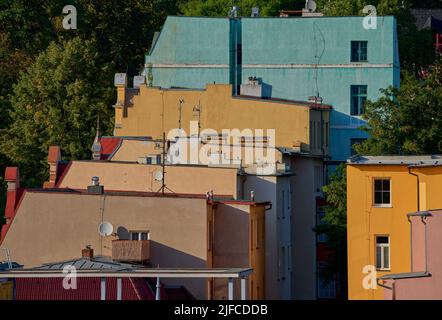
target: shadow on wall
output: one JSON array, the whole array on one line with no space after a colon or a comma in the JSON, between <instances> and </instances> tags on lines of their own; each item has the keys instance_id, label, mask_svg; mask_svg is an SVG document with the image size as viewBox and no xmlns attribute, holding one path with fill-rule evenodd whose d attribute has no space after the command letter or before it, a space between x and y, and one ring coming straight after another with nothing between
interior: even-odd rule
<instances>
[{"instance_id":1,"label":"shadow on wall","mask_svg":"<svg viewBox=\"0 0 442 320\"><path fill-rule=\"evenodd\" d=\"M272 96L272 85L269 84L264 82L262 78L258 78L259 83L262 85L262 97L265 98L271 98Z\"/></svg>"},{"instance_id":2,"label":"shadow on wall","mask_svg":"<svg viewBox=\"0 0 442 320\"><path fill-rule=\"evenodd\" d=\"M155 241L151 239L150 241L151 249L151 262L153 267L168 268L206 268L206 260L200 258L181 251ZM161 281L168 285L183 285L192 295L198 299L206 299L206 279L176 278L170 279L162 279Z\"/></svg>"}]
</instances>

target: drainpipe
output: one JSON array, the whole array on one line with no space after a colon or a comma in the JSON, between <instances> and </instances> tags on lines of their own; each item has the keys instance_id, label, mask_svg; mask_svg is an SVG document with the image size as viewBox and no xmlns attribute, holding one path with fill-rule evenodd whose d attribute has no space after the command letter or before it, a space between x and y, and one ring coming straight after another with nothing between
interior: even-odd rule
<instances>
[{"instance_id":1,"label":"drainpipe","mask_svg":"<svg viewBox=\"0 0 442 320\"><path fill-rule=\"evenodd\" d=\"M411 168L409 166L408 169L408 173L411 175L415 176L417 179L417 212L421 211L420 210L420 190L419 183L420 185L419 175L411 172ZM412 225L411 218L409 217L407 217L407 219L410 224L410 270L412 273L413 269L413 259L412 240Z\"/></svg>"},{"instance_id":2,"label":"drainpipe","mask_svg":"<svg viewBox=\"0 0 442 320\"><path fill-rule=\"evenodd\" d=\"M424 242L425 240L425 273L429 272L428 271L427 256L427 228L426 217L421 217L421 220L422 222L425 226L425 237Z\"/></svg>"},{"instance_id":3,"label":"drainpipe","mask_svg":"<svg viewBox=\"0 0 442 320\"><path fill-rule=\"evenodd\" d=\"M419 185L420 181L419 179L419 175L415 174L411 172L411 168L409 166L408 169L408 173L411 175L415 176L417 179L417 212L421 211L420 210L420 190Z\"/></svg>"},{"instance_id":4,"label":"drainpipe","mask_svg":"<svg viewBox=\"0 0 442 320\"><path fill-rule=\"evenodd\" d=\"M410 272L413 272L413 258L412 241L412 224L411 217L409 216L407 216L407 219L410 225Z\"/></svg>"}]
</instances>

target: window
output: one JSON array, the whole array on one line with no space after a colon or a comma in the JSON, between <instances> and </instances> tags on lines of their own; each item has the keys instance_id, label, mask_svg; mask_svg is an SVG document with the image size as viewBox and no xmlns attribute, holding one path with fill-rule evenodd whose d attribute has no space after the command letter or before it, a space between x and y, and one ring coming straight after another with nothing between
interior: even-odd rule
<instances>
[{"instance_id":1,"label":"window","mask_svg":"<svg viewBox=\"0 0 442 320\"><path fill-rule=\"evenodd\" d=\"M325 213L321 207L320 211L317 212L317 223L316 221L317 226L322 225L326 224L325 223L323 220ZM328 240L328 238L326 234L324 233L322 233L317 235L317 242L320 243L326 243Z\"/></svg>"},{"instance_id":2,"label":"window","mask_svg":"<svg viewBox=\"0 0 442 320\"><path fill-rule=\"evenodd\" d=\"M332 278L326 279L324 275L324 271L323 270L325 269L326 265L325 263L319 263L318 265L317 290L318 294L318 298L326 299L335 298L336 296L336 281L334 277Z\"/></svg>"},{"instance_id":3,"label":"window","mask_svg":"<svg viewBox=\"0 0 442 320\"><path fill-rule=\"evenodd\" d=\"M389 236L376 236L376 268L379 270L390 270L390 241Z\"/></svg>"},{"instance_id":4,"label":"window","mask_svg":"<svg viewBox=\"0 0 442 320\"><path fill-rule=\"evenodd\" d=\"M130 231L130 239L133 240L149 240L149 232L147 231Z\"/></svg>"},{"instance_id":5,"label":"window","mask_svg":"<svg viewBox=\"0 0 442 320\"><path fill-rule=\"evenodd\" d=\"M366 139L362 138L354 138L356 139L352 139L350 140L351 146L351 156L352 156L356 155L356 151L355 151L354 147L356 144L360 144L366 141Z\"/></svg>"},{"instance_id":6,"label":"window","mask_svg":"<svg viewBox=\"0 0 442 320\"><path fill-rule=\"evenodd\" d=\"M351 62L366 62L367 60L367 41L351 41Z\"/></svg>"},{"instance_id":7,"label":"window","mask_svg":"<svg viewBox=\"0 0 442 320\"><path fill-rule=\"evenodd\" d=\"M390 178L377 178L379 179L374 179L374 206L385 207L390 207L391 205L391 182Z\"/></svg>"},{"instance_id":8,"label":"window","mask_svg":"<svg viewBox=\"0 0 442 320\"><path fill-rule=\"evenodd\" d=\"M360 115L364 114L365 110L365 105L367 98L367 85L351 85L351 115Z\"/></svg>"},{"instance_id":9,"label":"window","mask_svg":"<svg viewBox=\"0 0 442 320\"><path fill-rule=\"evenodd\" d=\"M315 166L314 169L314 186L315 192L319 192L318 193L322 192L323 183L324 179L323 170L322 166Z\"/></svg>"}]
</instances>

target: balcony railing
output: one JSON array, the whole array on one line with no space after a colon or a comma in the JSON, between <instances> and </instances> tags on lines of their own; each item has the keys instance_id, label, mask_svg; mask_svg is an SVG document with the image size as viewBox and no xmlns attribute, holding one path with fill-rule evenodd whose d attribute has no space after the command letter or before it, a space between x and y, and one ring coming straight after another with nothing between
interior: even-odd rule
<instances>
[{"instance_id":1,"label":"balcony railing","mask_svg":"<svg viewBox=\"0 0 442 320\"><path fill-rule=\"evenodd\" d=\"M112 259L116 261L132 261L141 262L146 261L150 259L150 240L112 240Z\"/></svg>"}]
</instances>

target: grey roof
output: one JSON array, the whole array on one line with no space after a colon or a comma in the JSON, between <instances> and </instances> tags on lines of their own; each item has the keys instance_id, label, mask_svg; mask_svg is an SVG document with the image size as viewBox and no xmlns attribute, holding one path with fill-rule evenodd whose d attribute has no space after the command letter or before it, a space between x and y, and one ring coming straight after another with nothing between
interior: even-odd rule
<instances>
[{"instance_id":1,"label":"grey roof","mask_svg":"<svg viewBox=\"0 0 442 320\"><path fill-rule=\"evenodd\" d=\"M117 271L130 270L134 268L133 265L116 262L104 257L97 256L91 259L87 258L83 258L68 260L60 262L50 263L44 264L41 266L32 269L37 270L63 270L64 267L68 266L72 266L79 270L113 270Z\"/></svg>"},{"instance_id":2,"label":"grey roof","mask_svg":"<svg viewBox=\"0 0 442 320\"><path fill-rule=\"evenodd\" d=\"M355 156L348 159L347 162L348 164L369 165L377 164L386 165L397 165L420 166L433 166L442 165L442 155L423 155L421 156Z\"/></svg>"},{"instance_id":3,"label":"grey roof","mask_svg":"<svg viewBox=\"0 0 442 320\"><path fill-rule=\"evenodd\" d=\"M402 273L398 274L388 274L378 278L379 280L394 279L401 279L414 278L427 277L431 277L431 273L423 271L419 272Z\"/></svg>"},{"instance_id":4,"label":"grey roof","mask_svg":"<svg viewBox=\"0 0 442 320\"><path fill-rule=\"evenodd\" d=\"M0 271L10 270L9 269L9 263L7 262L0 262ZM12 265L12 269L15 269L23 267L23 266L15 262L12 262L11 265Z\"/></svg>"},{"instance_id":5,"label":"grey roof","mask_svg":"<svg viewBox=\"0 0 442 320\"><path fill-rule=\"evenodd\" d=\"M411 12L414 17L415 17L416 21L416 25L418 29L423 29L435 27L437 24L438 26L437 20L441 21L442 19L442 9L412 9Z\"/></svg>"},{"instance_id":6,"label":"grey roof","mask_svg":"<svg viewBox=\"0 0 442 320\"><path fill-rule=\"evenodd\" d=\"M415 212L409 213L406 215L409 217L416 216L421 217L425 217L432 216L432 214L428 211L417 211L419 212Z\"/></svg>"}]
</instances>

